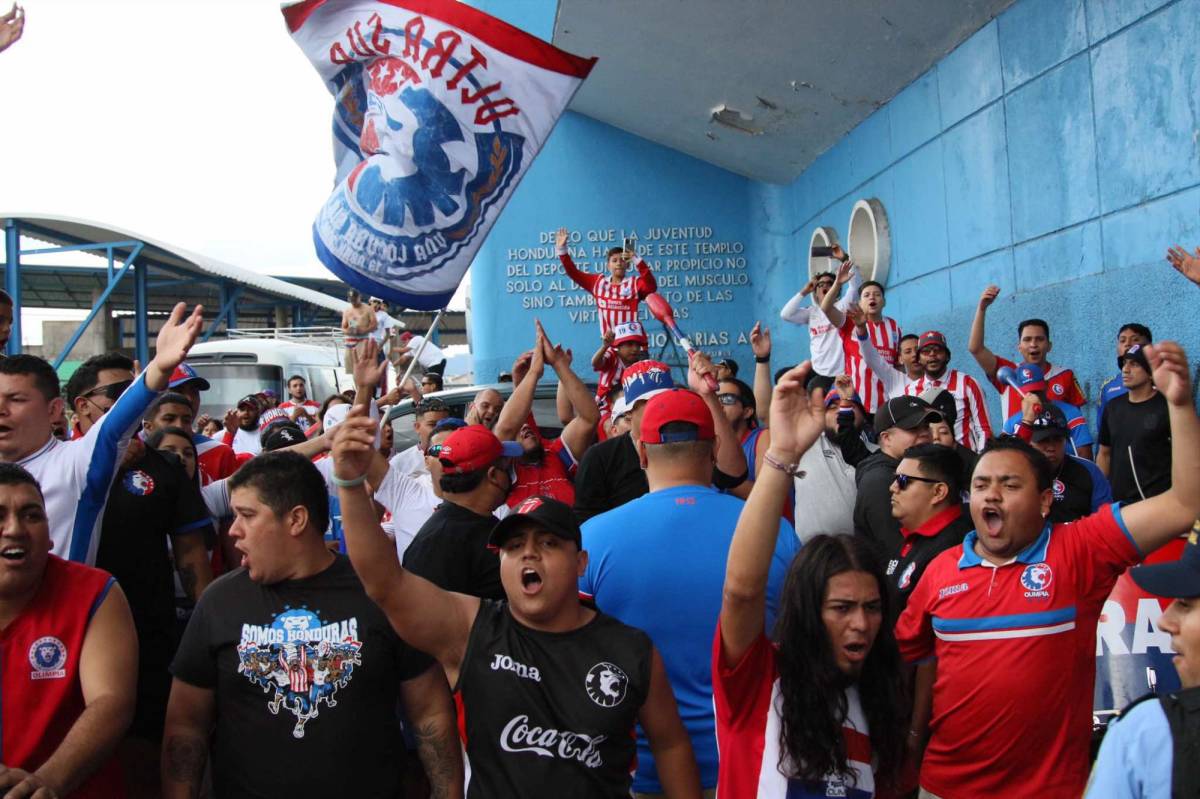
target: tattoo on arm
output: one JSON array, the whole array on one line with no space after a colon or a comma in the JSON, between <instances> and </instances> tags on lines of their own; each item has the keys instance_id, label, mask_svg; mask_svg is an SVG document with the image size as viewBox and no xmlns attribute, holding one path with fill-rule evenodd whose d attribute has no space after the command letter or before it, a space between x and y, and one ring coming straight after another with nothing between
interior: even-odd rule
<instances>
[{"instance_id":1,"label":"tattoo on arm","mask_svg":"<svg viewBox=\"0 0 1200 799\"><path fill-rule=\"evenodd\" d=\"M173 735L166 743L163 767L164 775L171 781L190 784L193 788L192 796L198 796L200 785L208 755L208 745L204 739L194 736Z\"/></svg>"},{"instance_id":2,"label":"tattoo on arm","mask_svg":"<svg viewBox=\"0 0 1200 799\"><path fill-rule=\"evenodd\" d=\"M458 740L453 727L430 722L415 726L414 732L419 756L423 764L431 786L431 799L446 799L460 794L462 775L459 767L461 755Z\"/></svg>"}]
</instances>

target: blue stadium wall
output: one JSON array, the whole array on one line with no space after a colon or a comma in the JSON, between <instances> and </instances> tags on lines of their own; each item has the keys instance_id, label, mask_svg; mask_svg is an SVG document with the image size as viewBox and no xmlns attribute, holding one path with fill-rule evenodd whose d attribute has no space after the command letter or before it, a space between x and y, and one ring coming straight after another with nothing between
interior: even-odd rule
<instances>
[{"instance_id":1,"label":"blue stadium wall","mask_svg":"<svg viewBox=\"0 0 1200 799\"><path fill-rule=\"evenodd\" d=\"M953 366L981 375L964 346L979 292L993 282L1004 292L989 314L988 345L999 354L1015 355L1016 322L1035 315L1051 320L1053 360L1074 368L1090 399L1114 370L1114 338L1120 323L1141 320L1160 337L1177 337L1200 360L1200 326L1192 311L1200 291L1171 270L1162 257L1172 242L1200 246L1200 62L1193 45L1200 40L1200 0L1019 0L851 131L786 187L749 180L578 115L566 115L493 231L472 270L472 329L477 375L486 380L528 346L528 319L535 313L574 350L581 366L597 345L597 324L572 313L585 306L529 308L556 294L581 294L568 283L560 293L546 280L537 292L508 273L553 268L551 231L560 224L597 235L634 228L643 243L677 247L646 258L674 285L685 328L704 334L709 349L752 364L743 332L756 317L771 321L777 366L807 357L806 332L778 320L778 310L805 280L807 246L816 226L832 226L845 238L850 211L857 199L878 198L888 213L891 243L887 312L910 331L940 328L954 346ZM506 0L479 6L545 38L551 34L554 2Z\"/></svg>"}]
</instances>

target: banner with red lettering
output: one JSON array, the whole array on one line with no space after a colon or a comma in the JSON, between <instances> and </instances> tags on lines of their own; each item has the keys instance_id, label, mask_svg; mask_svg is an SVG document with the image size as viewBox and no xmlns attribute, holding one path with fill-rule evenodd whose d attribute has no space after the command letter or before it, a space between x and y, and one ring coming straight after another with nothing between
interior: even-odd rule
<instances>
[{"instance_id":1,"label":"banner with red lettering","mask_svg":"<svg viewBox=\"0 0 1200 799\"><path fill-rule=\"evenodd\" d=\"M289 30L335 96L333 135L337 173L335 190L319 212L312 231L318 257L337 277L366 293L409 308L428 310L443 308L456 290L477 251L567 105L596 61L572 55L456 0L307 0L282 8Z\"/></svg>"}]
</instances>

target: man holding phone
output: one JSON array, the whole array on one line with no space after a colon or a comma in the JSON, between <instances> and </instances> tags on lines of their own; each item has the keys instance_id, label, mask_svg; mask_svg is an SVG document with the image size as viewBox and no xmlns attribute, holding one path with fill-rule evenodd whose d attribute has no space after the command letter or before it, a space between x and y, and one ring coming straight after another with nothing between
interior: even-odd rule
<instances>
[{"instance_id":1,"label":"man holding phone","mask_svg":"<svg viewBox=\"0 0 1200 799\"><path fill-rule=\"evenodd\" d=\"M808 327L810 338L810 353L813 369L816 373L828 377L836 377L845 371L845 357L838 329L820 305L829 291L840 291L842 285L849 283L846 293L833 304L842 315L858 298L861 276L840 245L833 245L826 254L823 248L813 248L813 257L825 256L837 259L841 264L836 275L830 272L824 272L813 275L801 290L781 309L780 316L786 321ZM811 305L804 305L805 298L812 294L813 298Z\"/></svg>"}]
</instances>

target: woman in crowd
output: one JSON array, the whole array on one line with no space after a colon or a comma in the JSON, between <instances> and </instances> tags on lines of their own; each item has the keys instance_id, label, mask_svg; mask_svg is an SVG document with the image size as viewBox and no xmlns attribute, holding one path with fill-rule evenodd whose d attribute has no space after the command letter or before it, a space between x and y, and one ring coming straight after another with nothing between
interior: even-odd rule
<instances>
[{"instance_id":1,"label":"woman in crowd","mask_svg":"<svg viewBox=\"0 0 1200 799\"><path fill-rule=\"evenodd\" d=\"M809 541L792 563L785 585L773 643L765 629L765 589L779 521L778 509L788 493L797 460L824 430L822 391L807 400L803 387L810 366L807 362L787 373L775 387L770 409L772 440L761 471L741 514L729 552L723 601L713 655L713 679L721 765L718 793L727 797L875 797L877 788L889 794L898 784L903 758L908 705L896 640L883 620L890 617L882 567L872 549L859 538L849 536L819 536Z\"/></svg>"}]
</instances>

